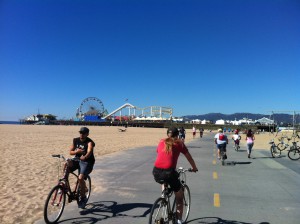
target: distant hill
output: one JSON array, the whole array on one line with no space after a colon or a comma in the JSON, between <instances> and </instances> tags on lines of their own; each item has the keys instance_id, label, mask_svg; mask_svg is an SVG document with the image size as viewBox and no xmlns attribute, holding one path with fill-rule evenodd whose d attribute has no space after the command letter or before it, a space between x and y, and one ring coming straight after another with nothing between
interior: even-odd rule
<instances>
[{"instance_id":1,"label":"distant hill","mask_svg":"<svg viewBox=\"0 0 300 224\"><path fill-rule=\"evenodd\" d=\"M189 115L183 116L184 119L189 120L197 119L202 120L210 120L214 122L221 119L228 120L239 120L245 118L251 119L255 121L264 117L274 120L275 120L276 123L288 123L292 124L293 120L293 115L287 114L276 114L269 116L271 115L262 114L242 113L227 114L217 113L207 113L209 114L197 115ZM297 123L299 123L300 118L298 114L295 118L296 118Z\"/></svg>"}]
</instances>

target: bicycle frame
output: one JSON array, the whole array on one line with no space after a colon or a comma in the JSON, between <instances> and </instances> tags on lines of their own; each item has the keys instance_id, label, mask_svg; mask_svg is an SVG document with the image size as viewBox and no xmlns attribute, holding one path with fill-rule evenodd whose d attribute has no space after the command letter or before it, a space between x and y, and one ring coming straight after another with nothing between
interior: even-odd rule
<instances>
[{"instance_id":1,"label":"bicycle frame","mask_svg":"<svg viewBox=\"0 0 300 224\"><path fill-rule=\"evenodd\" d=\"M62 186L64 190L64 191L68 197L68 201L69 203L76 199L76 189L78 189L79 182L78 181L78 175L77 175L74 173L69 171L68 164L68 163L70 160L71 159L66 159L61 155L53 155L53 157L61 158L65 160L63 171L63 177L61 178L59 178L59 168L58 171L58 185ZM69 177L71 173L76 179L75 189L73 192L70 185ZM59 160L58 162L60 162Z\"/></svg>"}]
</instances>

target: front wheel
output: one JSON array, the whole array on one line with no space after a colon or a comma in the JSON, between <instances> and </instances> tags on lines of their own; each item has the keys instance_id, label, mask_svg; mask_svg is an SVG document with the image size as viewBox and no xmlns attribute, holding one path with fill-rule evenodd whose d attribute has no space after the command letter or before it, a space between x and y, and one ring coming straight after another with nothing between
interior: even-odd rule
<instances>
[{"instance_id":1,"label":"front wheel","mask_svg":"<svg viewBox=\"0 0 300 224\"><path fill-rule=\"evenodd\" d=\"M288 153L288 157L292 160L299 160L300 158L300 153L299 149L292 149L294 150L290 150Z\"/></svg>"},{"instance_id":2,"label":"front wheel","mask_svg":"<svg viewBox=\"0 0 300 224\"><path fill-rule=\"evenodd\" d=\"M191 197L189 187L187 185L183 185L182 189L183 191L183 207L182 220L184 224L187 220L189 215L191 203Z\"/></svg>"},{"instance_id":3,"label":"front wheel","mask_svg":"<svg viewBox=\"0 0 300 224\"><path fill-rule=\"evenodd\" d=\"M44 219L47 224L54 223L55 223L58 221L62 214L65 206L66 196L64 189L61 185L57 185L49 193L45 203L44 210Z\"/></svg>"},{"instance_id":4,"label":"front wheel","mask_svg":"<svg viewBox=\"0 0 300 224\"><path fill-rule=\"evenodd\" d=\"M277 147L278 146L272 145L270 149L272 157L275 158L276 158L280 157L281 153L282 152L278 150Z\"/></svg>"},{"instance_id":5,"label":"front wheel","mask_svg":"<svg viewBox=\"0 0 300 224\"><path fill-rule=\"evenodd\" d=\"M167 223L169 223L168 210L167 204L166 200L162 198L158 198L154 203L151 209L151 211L149 219L149 224Z\"/></svg>"},{"instance_id":6,"label":"front wheel","mask_svg":"<svg viewBox=\"0 0 300 224\"><path fill-rule=\"evenodd\" d=\"M84 180L85 182L85 190L84 188L85 194L85 203L84 201L85 205L88 201L91 193L91 180L90 176L86 176L88 177ZM79 202L80 203L82 198L81 197L80 191L81 191L79 184L77 185L78 187L76 192L78 196L77 198L77 202L79 206Z\"/></svg>"}]
</instances>

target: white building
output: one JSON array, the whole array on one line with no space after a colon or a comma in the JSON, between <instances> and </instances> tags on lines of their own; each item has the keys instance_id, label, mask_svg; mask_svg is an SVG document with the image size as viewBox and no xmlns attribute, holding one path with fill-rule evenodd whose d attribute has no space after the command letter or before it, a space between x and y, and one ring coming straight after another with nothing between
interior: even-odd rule
<instances>
[{"instance_id":1,"label":"white building","mask_svg":"<svg viewBox=\"0 0 300 224\"><path fill-rule=\"evenodd\" d=\"M272 120L264 117L260 119L259 119L254 122L259 123L263 125L271 125L275 124L274 120Z\"/></svg>"},{"instance_id":2,"label":"white building","mask_svg":"<svg viewBox=\"0 0 300 224\"><path fill-rule=\"evenodd\" d=\"M214 123L220 125L225 125L225 120L221 119L219 120L218 120Z\"/></svg>"}]
</instances>

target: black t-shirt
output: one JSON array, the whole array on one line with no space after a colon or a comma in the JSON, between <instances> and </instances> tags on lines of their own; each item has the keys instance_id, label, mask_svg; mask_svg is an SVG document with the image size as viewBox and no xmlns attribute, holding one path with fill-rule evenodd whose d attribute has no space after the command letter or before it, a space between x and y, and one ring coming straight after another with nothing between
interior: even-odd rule
<instances>
[{"instance_id":1,"label":"black t-shirt","mask_svg":"<svg viewBox=\"0 0 300 224\"><path fill-rule=\"evenodd\" d=\"M83 149L84 151L84 153L82 154L76 154L75 158L76 157L80 157L82 155L86 155L88 147L88 143L91 142L92 142L93 146L95 146L95 144L93 140L87 137L84 141L81 141L79 137L78 138L74 138L73 141L73 145L75 146L75 150L77 148ZM95 158L93 152L92 153L85 161L89 163L93 163L95 162Z\"/></svg>"}]
</instances>

